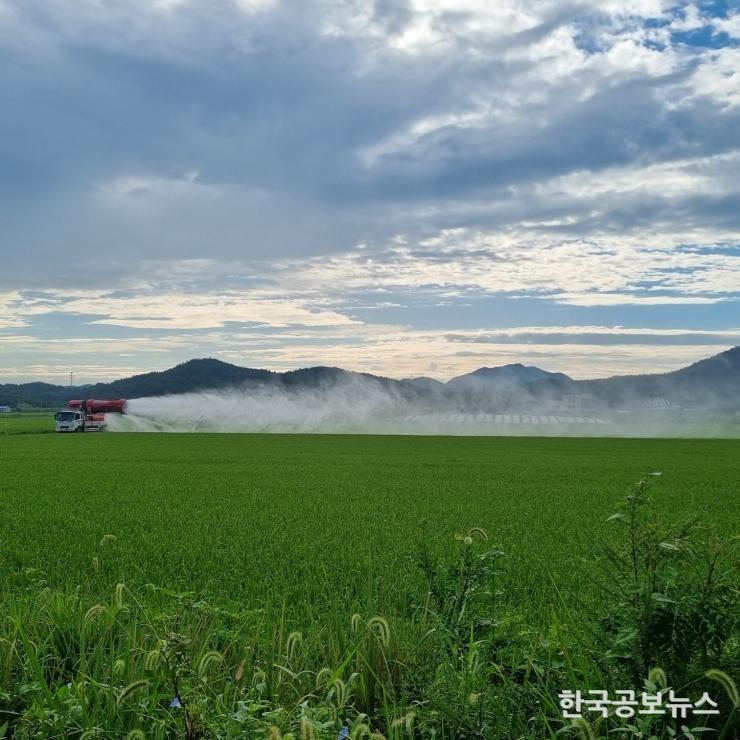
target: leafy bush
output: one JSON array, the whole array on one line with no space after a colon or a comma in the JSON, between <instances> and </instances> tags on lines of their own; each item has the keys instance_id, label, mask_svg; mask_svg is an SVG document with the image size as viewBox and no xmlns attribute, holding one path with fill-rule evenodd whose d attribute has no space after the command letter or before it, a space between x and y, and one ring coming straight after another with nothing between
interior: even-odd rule
<instances>
[{"instance_id":1,"label":"leafy bush","mask_svg":"<svg viewBox=\"0 0 740 740\"><path fill-rule=\"evenodd\" d=\"M605 599L613 604L603 624L614 637L608 656L622 664L637 682L654 666L660 665L679 683L689 683L711 667L723 667L733 671L740 667L737 636L738 620L736 581L738 570L738 537L716 542L695 520L679 525L667 523L658 515L650 491L655 475L641 479L626 498L621 511L609 518L624 529L619 544L606 547L608 584L604 585Z\"/></svg>"}]
</instances>

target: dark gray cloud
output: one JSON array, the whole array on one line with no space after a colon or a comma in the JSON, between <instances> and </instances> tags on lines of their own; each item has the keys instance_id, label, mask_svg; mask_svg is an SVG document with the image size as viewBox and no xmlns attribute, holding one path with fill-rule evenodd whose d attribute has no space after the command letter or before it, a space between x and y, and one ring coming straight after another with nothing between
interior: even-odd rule
<instances>
[{"instance_id":1,"label":"dark gray cloud","mask_svg":"<svg viewBox=\"0 0 740 740\"><path fill-rule=\"evenodd\" d=\"M338 306L349 316L355 295L367 295L374 279L385 322L404 326L404 310L381 305L383 292L401 293L423 290L431 302L462 301L461 295L509 295L505 282L486 278L497 259L516 265L518 295L551 297L536 324L557 321L558 294L546 276L519 255L530 250L542 266L569 238L626 256L604 268L603 281L635 259L641 267L611 290L609 301L644 289L652 280L667 292L671 276L655 281L670 247L732 245L740 234L740 91L737 81L738 50L728 7L703 8L699 29L690 29L685 3L573 2L378 0L129 0L0 0L0 305L15 307L0 323L20 332L16 292L70 285L80 291L125 290L127 295L275 291L297 301L289 274L293 269L302 296L321 294L325 311ZM695 276L702 297L731 296L736 254L691 266L682 252L671 301L690 291L682 269ZM314 271L315 258L341 263L341 270ZM600 280L596 257L588 263L590 291ZM197 281L180 270L209 259ZM372 264L354 258L356 245L363 245ZM81 321L105 320L108 314L80 313ZM737 326L736 309L728 310L728 327ZM417 262L422 267L409 277L409 259ZM517 316L513 297L504 312ZM589 301L583 290L570 300ZM651 265L651 248L662 250Z\"/></svg>"},{"instance_id":2,"label":"dark gray cloud","mask_svg":"<svg viewBox=\"0 0 740 740\"><path fill-rule=\"evenodd\" d=\"M259 13L245 14L235 2L191 2L139 17L147 3L111 4L112 12L92 12L93 4L11 3L14 42L9 44L0 82L7 108L0 124L4 166L0 185L11 202L34 196L55 197L62 190L84 190L94 183L125 173L152 173L171 179L197 170L200 182L239 185L290 196L320 208L385 208L390 203L497 197L501 189L576 171L708 155L736 148L740 113L715 98L694 94L677 107L674 100L690 81L705 51L698 49L661 74L582 65L571 74L550 80L547 69L558 57L506 55L512 49L528 49L571 24L591 19L593 36L612 30L609 17L573 3L543 12L540 21L522 31L469 34L466 24L476 11L442 12L433 21L444 43L408 53L366 34L326 34L327 3L281 2ZM495 116L471 127L452 121L377 157L372 167L362 166L360 152L402 132L418 120L492 109L514 94L521 98L502 120ZM415 15L409 3L374 4L371 18L392 38L408 27Z\"/></svg>"}]
</instances>

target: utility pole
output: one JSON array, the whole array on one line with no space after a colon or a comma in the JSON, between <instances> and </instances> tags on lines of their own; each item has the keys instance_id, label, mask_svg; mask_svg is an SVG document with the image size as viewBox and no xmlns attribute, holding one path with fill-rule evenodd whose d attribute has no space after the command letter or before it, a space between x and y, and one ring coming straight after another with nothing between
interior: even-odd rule
<instances>
[{"instance_id":1,"label":"utility pole","mask_svg":"<svg viewBox=\"0 0 740 740\"><path fill-rule=\"evenodd\" d=\"M70 387L74 386L73 385L73 372L71 369L70 374Z\"/></svg>"}]
</instances>

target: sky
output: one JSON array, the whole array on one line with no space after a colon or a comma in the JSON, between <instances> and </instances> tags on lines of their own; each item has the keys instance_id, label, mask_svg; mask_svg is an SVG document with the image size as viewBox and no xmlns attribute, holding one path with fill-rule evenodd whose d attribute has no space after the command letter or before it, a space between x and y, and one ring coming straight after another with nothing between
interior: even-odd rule
<instances>
[{"instance_id":1,"label":"sky","mask_svg":"<svg viewBox=\"0 0 740 740\"><path fill-rule=\"evenodd\" d=\"M642 0L0 0L0 382L43 380L62 384L100 381L168 367L196 356L276 370L324 364L397 377L424 375L444 379L482 367L521 361L578 378L670 370L740 344L740 13L737 3Z\"/></svg>"}]
</instances>

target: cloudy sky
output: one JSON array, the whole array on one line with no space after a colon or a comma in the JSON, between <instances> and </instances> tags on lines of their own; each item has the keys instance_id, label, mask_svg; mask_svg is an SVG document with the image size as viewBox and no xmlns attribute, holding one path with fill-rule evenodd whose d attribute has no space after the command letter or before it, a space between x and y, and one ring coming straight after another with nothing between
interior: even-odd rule
<instances>
[{"instance_id":1,"label":"cloudy sky","mask_svg":"<svg viewBox=\"0 0 740 740\"><path fill-rule=\"evenodd\" d=\"M679 3L659 0L0 0L0 382L37 379L63 383L72 368L77 382L104 380L208 355L246 366L282 369L323 363L399 377L424 374L443 379L481 366L520 361L582 377L672 369L740 343L740 15L735 2Z\"/></svg>"}]
</instances>

